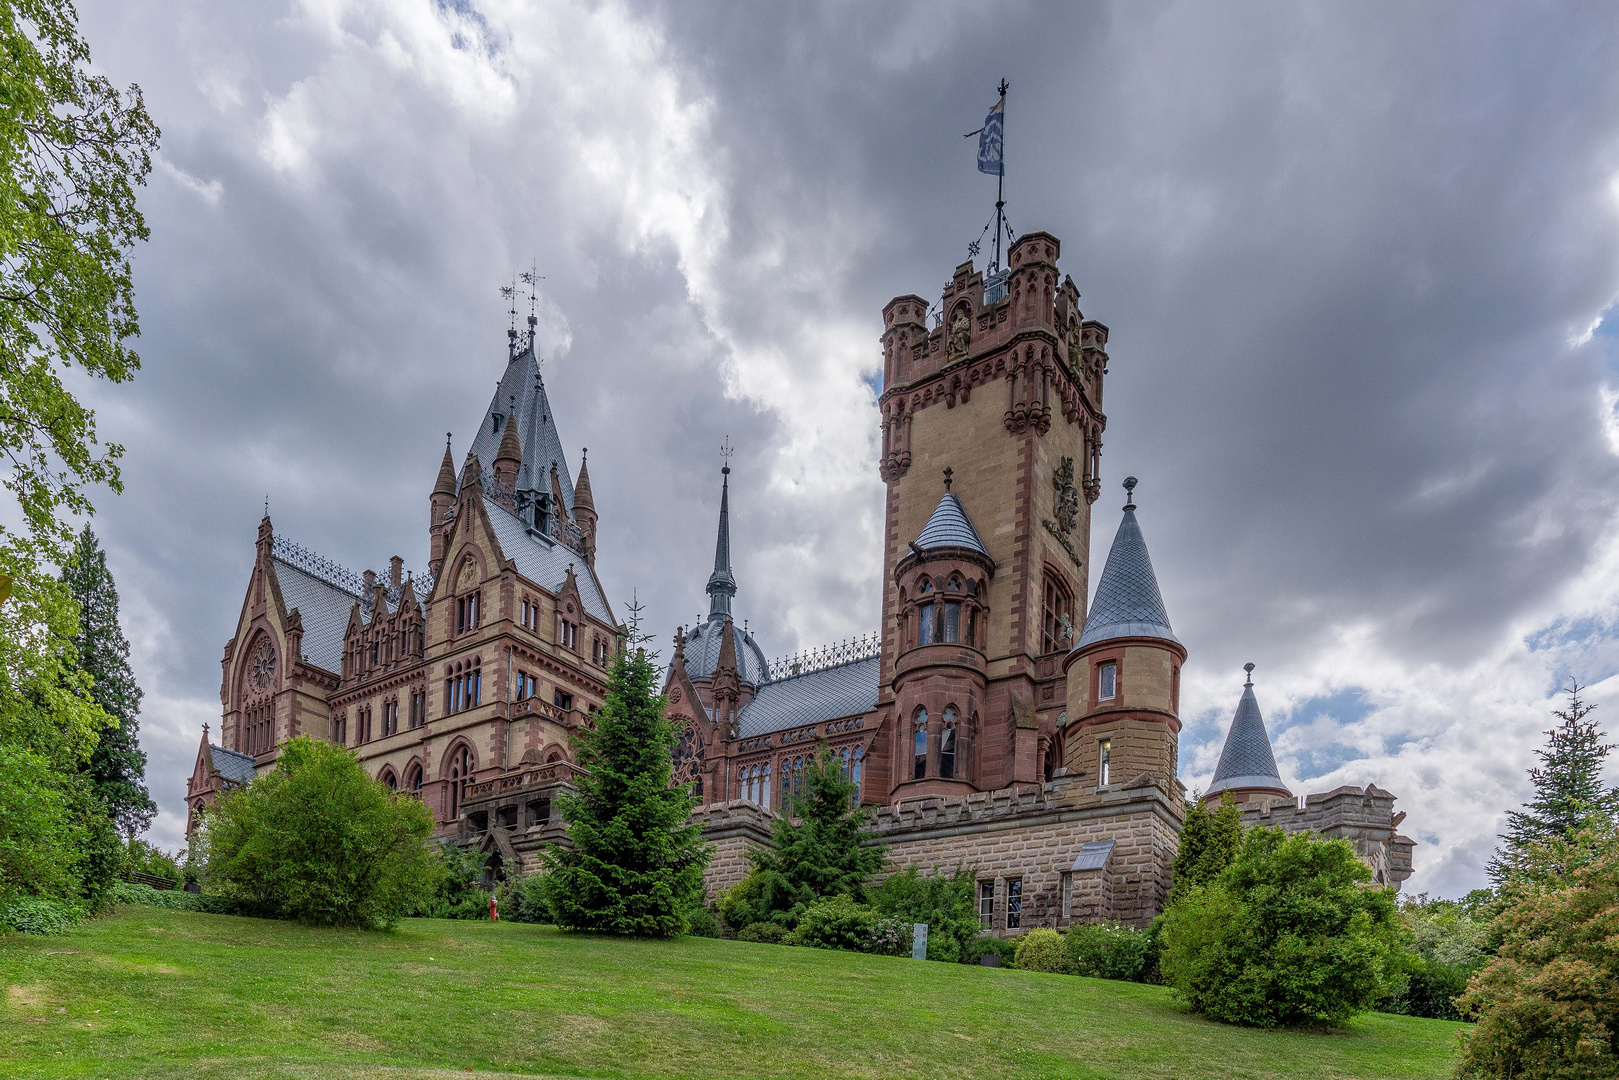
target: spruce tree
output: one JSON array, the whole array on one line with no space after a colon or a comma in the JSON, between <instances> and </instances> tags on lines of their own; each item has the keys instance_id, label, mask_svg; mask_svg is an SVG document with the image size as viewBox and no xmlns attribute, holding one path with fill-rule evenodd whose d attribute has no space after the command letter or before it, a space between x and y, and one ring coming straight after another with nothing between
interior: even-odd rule
<instances>
[{"instance_id":1,"label":"spruce tree","mask_svg":"<svg viewBox=\"0 0 1619 1080\"><path fill-rule=\"evenodd\" d=\"M1170 898L1171 903L1183 897L1192 889L1203 885L1214 879L1234 860L1242 838L1241 807L1225 792L1212 813L1196 802L1188 809L1175 861L1173 882Z\"/></svg>"},{"instance_id":2,"label":"spruce tree","mask_svg":"<svg viewBox=\"0 0 1619 1080\"><path fill-rule=\"evenodd\" d=\"M104 554L89 524L84 525L61 577L79 608L79 628L73 639L79 669L92 679L91 696L117 724L103 731L85 768L95 795L103 801L116 828L128 839L145 830L157 811L143 778L147 758L138 741L138 712L142 694L128 661L129 645L120 627L118 594Z\"/></svg>"},{"instance_id":3,"label":"spruce tree","mask_svg":"<svg viewBox=\"0 0 1619 1080\"><path fill-rule=\"evenodd\" d=\"M792 927L804 909L819 899L843 895L863 904L867 899L867 882L886 862L883 848L862 843L869 811L856 803L854 784L843 774L841 762L825 744L805 771L805 791L788 796L786 813L776 820L773 832L773 850L757 852L753 857L759 885L758 915Z\"/></svg>"},{"instance_id":4,"label":"spruce tree","mask_svg":"<svg viewBox=\"0 0 1619 1080\"><path fill-rule=\"evenodd\" d=\"M1570 841L1593 820L1619 818L1619 789L1607 787L1602 780L1606 756L1616 745L1604 742L1604 733L1589 715L1596 708L1581 698L1583 687L1571 679L1568 708L1552 712L1563 722L1547 732L1547 748L1536 751L1542 766L1529 770L1535 796L1518 811L1509 812L1507 831L1499 836L1503 843L1487 869L1497 885L1511 876L1522 855L1534 844L1550 841Z\"/></svg>"},{"instance_id":5,"label":"spruce tree","mask_svg":"<svg viewBox=\"0 0 1619 1080\"><path fill-rule=\"evenodd\" d=\"M572 847L553 847L545 853L544 895L557 925L564 929L669 938L686 932L688 914L703 896L702 872L710 856L699 826L687 823L696 800L688 785L672 787L672 755L678 734L665 716L654 657L639 646L645 637L636 633L638 618L632 617L630 644L612 660L606 698L593 723L575 737L577 763L585 770L574 793L561 795L557 801Z\"/></svg>"}]
</instances>

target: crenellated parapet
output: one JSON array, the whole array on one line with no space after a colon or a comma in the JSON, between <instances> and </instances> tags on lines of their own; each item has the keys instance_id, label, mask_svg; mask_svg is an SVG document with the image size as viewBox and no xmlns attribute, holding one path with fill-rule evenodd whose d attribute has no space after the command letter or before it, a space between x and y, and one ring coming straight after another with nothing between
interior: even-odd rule
<instances>
[{"instance_id":1,"label":"crenellated parapet","mask_svg":"<svg viewBox=\"0 0 1619 1080\"><path fill-rule=\"evenodd\" d=\"M1278 797L1255 798L1241 804L1243 808L1242 821L1245 827L1260 825L1279 827L1287 832L1311 831L1329 838L1348 839L1373 872L1374 881L1397 888L1412 872L1415 841L1396 831L1406 814L1394 812L1395 795L1370 783L1364 788L1346 785L1327 792L1307 795L1301 800Z\"/></svg>"}]
</instances>

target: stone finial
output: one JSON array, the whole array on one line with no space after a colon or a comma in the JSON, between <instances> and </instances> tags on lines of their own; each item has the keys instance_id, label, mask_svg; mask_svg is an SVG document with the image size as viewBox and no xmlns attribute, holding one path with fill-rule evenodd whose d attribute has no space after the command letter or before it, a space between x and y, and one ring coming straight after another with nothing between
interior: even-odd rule
<instances>
[{"instance_id":1,"label":"stone finial","mask_svg":"<svg viewBox=\"0 0 1619 1080\"><path fill-rule=\"evenodd\" d=\"M1245 682L1245 686L1252 686L1251 674L1256 665L1252 661L1244 664L1244 670L1247 677Z\"/></svg>"},{"instance_id":2,"label":"stone finial","mask_svg":"<svg viewBox=\"0 0 1619 1080\"><path fill-rule=\"evenodd\" d=\"M1123 485L1127 492L1127 503L1124 508L1126 510L1132 510L1136 508L1134 500L1134 490L1138 484L1137 478L1130 476L1124 480Z\"/></svg>"}]
</instances>

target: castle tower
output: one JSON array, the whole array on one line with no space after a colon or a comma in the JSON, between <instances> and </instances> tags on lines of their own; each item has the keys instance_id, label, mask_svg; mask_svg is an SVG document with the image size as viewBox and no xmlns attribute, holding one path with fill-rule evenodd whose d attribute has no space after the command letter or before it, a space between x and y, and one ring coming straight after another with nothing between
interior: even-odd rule
<instances>
[{"instance_id":1,"label":"castle tower","mask_svg":"<svg viewBox=\"0 0 1619 1080\"><path fill-rule=\"evenodd\" d=\"M1155 785L1178 802L1178 706L1180 671L1187 652L1172 632L1132 497L1137 481L1132 476L1123 483L1130 494L1082 634L1065 661L1068 722L1062 733L1066 771L1088 792Z\"/></svg>"},{"instance_id":2,"label":"castle tower","mask_svg":"<svg viewBox=\"0 0 1619 1080\"><path fill-rule=\"evenodd\" d=\"M580 471L574 486L574 519L580 531L583 542L583 555L587 563L593 566L596 543L597 516L589 477L586 447L582 452Z\"/></svg>"},{"instance_id":3,"label":"castle tower","mask_svg":"<svg viewBox=\"0 0 1619 1080\"><path fill-rule=\"evenodd\" d=\"M944 287L938 324L928 327L929 302L914 294L897 297L883 309L882 478L887 483L881 681L878 706L884 728L868 768L867 791L878 798L917 789L914 704L905 694L928 678L981 680L975 724L958 700L959 719L971 722L970 753L957 759L949 789L987 790L1040 781L1053 770L1056 723L1063 707L1062 658L1070 647L1086 593L1089 525L1105 415L1101 411L1107 328L1080 316L1076 286L1058 272L1059 241L1038 231L1013 243L1007 267L985 274L964 262ZM920 578L936 576L913 547L941 508L939 477L951 468L950 498L975 528L982 554L958 561L962 581L978 584L976 640L923 645L917 631ZM927 781L942 781L937 712L928 708Z\"/></svg>"},{"instance_id":4,"label":"castle tower","mask_svg":"<svg viewBox=\"0 0 1619 1080\"><path fill-rule=\"evenodd\" d=\"M683 654L685 669L706 705L713 707L715 688L719 685L717 672L724 656L734 659L737 690L736 710L746 705L757 687L764 681L768 663L759 645L745 627L737 626L732 615L734 600L738 589L731 563L731 543L729 513L729 476L731 471L728 464L722 467L722 494L717 531L714 566L705 588L710 598L710 608L707 618L691 630L684 639Z\"/></svg>"},{"instance_id":5,"label":"castle tower","mask_svg":"<svg viewBox=\"0 0 1619 1080\"><path fill-rule=\"evenodd\" d=\"M445 451L437 479L430 495L430 543L429 572L437 577L445 556L444 548L449 526L449 516L454 505L457 489L457 480L450 447L450 437L447 433Z\"/></svg>"},{"instance_id":6,"label":"castle tower","mask_svg":"<svg viewBox=\"0 0 1619 1080\"><path fill-rule=\"evenodd\" d=\"M1202 797L1204 803L1217 800L1228 791L1238 803L1267 798L1293 798L1292 793L1281 780L1268 734L1254 693L1251 674L1255 664L1249 663L1244 666L1247 677L1237 709L1227 735L1212 783Z\"/></svg>"}]
</instances>

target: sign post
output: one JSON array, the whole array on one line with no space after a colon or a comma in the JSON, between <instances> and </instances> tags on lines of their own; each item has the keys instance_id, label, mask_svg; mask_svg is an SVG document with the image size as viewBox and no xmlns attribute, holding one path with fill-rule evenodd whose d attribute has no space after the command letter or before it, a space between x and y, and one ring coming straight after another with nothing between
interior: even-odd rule
<instances>
[{"instance_id":1,"label":"sign post","mask_svg":"<svg viewBox=\"0 0 1619 1080\"><path fill-rule=\"evenodd\" d=\"M911 955L913 959L926 960L929 923L914 923L913 928L913 939Z\"/></svg>"}]
</instances>

